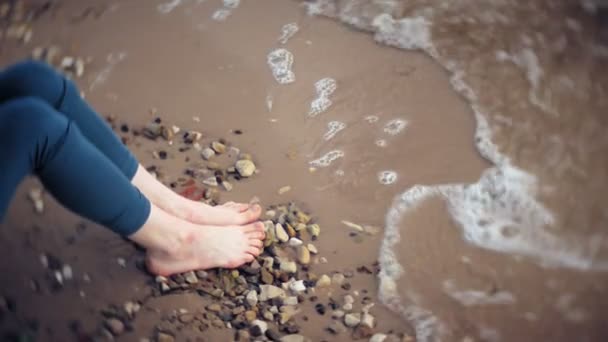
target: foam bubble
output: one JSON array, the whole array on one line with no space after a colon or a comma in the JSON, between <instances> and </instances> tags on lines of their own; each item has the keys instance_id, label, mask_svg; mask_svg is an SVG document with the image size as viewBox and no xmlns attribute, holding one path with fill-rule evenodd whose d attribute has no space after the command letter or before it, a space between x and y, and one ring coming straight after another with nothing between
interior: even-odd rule
<instances>
[{"instance_id":1,"label":"foam bubble","mask_svg":"<svg viewBox=\"0 0 608 342\"><path fill-rule=\"evenodd\" d=\"M384 132L391 135L395 135L399 133L404 130L408 123L406 120L400 119L393 119L388 122L384 127Z\"/></svg>"},{"instance_id":2,"label":"foam bubble","mask_svg":"<svg viewBox=\"0 0 608 342\"><path fill-rule=\"evenodd\" d=\"M410 50L419 49L428 50L432 48L431 38L430 23L424 17L404 18L397 20L393 19L390 14L383 13L375 17L371 24L376 30L374 38L378 42L397 47Z\"/></svg>"},{"instance_id":3,"label":"foam bubble","mask_svg":"<svg viewBox=\"0 0 608 342\"><path fill-rule=\"evenodd\" d=\"M337 159L344 157L344 152L340 150L333 150L331 151L326 153L326 154L319 158L308 163L312 166L317 167L326 167L330 165L331 163Z\"/></svg>"},{"instance_id":4,"label":"foam bubble","mask_svg":"<svg viewBox=\"0 0 608 342\"><path fill-rule=\"evenodd\" d=\"M89 86L89 92L99 85L104 83L108 78L114 67L121 62L127 57L127 52L119 52L117 53L110 53L106 59L107 65L96 75L94 79Z\"/></svg>"},{"instance_id":5,"label":"foam bubble","mask_svg":"<svg viewBox=\"0 0 608 342\"><path fill-rule=\"evenodd\" d=\"M375 123L379 121L379 117L375 115L369 115L364 118L364 120L371 124Z\"/></svg>"},{"instance_id":6,"label":"foam bubble","mask_svg":"<svg viewBox=\"0 0 608 342\"><path fill-rule=\"evenodd\" d=\"M385 139L379 139L375 141L375 145L379 147L385 147L389 144L388 143Z\"/></svg>"},{"instance_id":7,"label":"foam bubble","mask_svg":"<svg viewBox=\"0 0 608 342\"><path fill-rule=\"evenodd\" d=\"M338 121L332 121L328 123L328 129L326 133L324 135L324 140L328 141L334 137L335 135L341 131L346 128L346 124Z\"/></svg>"},{"instance_id":8,"label":"foam bubble","mask_svg":"<svg viewBox=\"0 0 608 342\"><path fill-rule=\"evenodd\" d=\"M296 34L299 30L297 23L293 22L295 23L289 23L284 25L281 30L281 35L278 40L281 44L286 44L288 40Z\"/></svg>"},{"instance_id":9,"label":"foam bubble","mask_svg":"<svg viewBox=\"0 0 608 342\"><path fill-rule=\"evenodd\" d=\"M171 12L177 7L182 4L183 0L172 0L158 5L157 8L158 11L163 14L167 14Z\"/></svg>"},{"instance_id":10,"label":"foam bubble","mask_svg":"<svg viewBox=\"0 0 608 342\"><path fill-rule=\"evenodd\" d=\"M394 183L397 181L398 177L397 173L394 171L389 171L391 170L387 171L382 171L378 173L378 180L381 184L385 185L389 185Z\"/></svg>"},{"instance_id":11,"label":"foam bubble","mask_svg":"<svg viewBox=\"0 0 608 342\"><path fill-rule=\"evenodd\" d=\"M563 294L559 296L555 305L556 310L559 311L566 320L576 323L584 322L588 317L587 312L581 308L573 307L576 296L572 294Z\"/></svg>"},{"instance_id":12,"label":"foam bubble","mask_svg":"<svg viewBox=\"0 0 608 342\"><path fill-rule=\"evenodd\" d=\"M273 98L272 94L268 94L266 97L266 106L268 110L268 112L271 112L273 107Z\"/></svg>"},{"instance_id":13,"label":"foam bubble","mask_svg":"<svg viewBox=\"0 0 608 342\"><path fill-rule=\"evenodd\" d=\"M281 84L287 84L291 83L295 81L295 75L291 69L293 64L293 54L285 49L282 48L271 51L267 57L267 62L276 81Z\"/></svg>"},{"instance_id":14,"label":"foam bubble","mask_svg":"<svg viewBox=\"0 0 608 342\"><path fill-rule=\"evenodd\" d=\"M223 4L225 8L233 9L237 8L240 4L240 0L223 0Z\"/></svg>"},{"instance_id":15,"label":"foam bubble","mask_svg":"<svg viewBox=\"0 0 608 342\"><path fill-rule=\"evenodd\" d=\"M212 19L218 21L224 21L230 16L231 12L231 10L222 8L215 11L212 16Z\"/></svg>"},{"instance_id":16,"label":"foam bubble","mask_svg":"<svg viewBox=\"0 0 608 342\"><path fill-rule=\"evenodd\" d=\"M315 83L315 90L318 97L311 102L309 113L308 116L310 117L314 117L326 111L332 104L332 102L329 98L330 95L334 93L337 88L337 85L335 80L331 78L323 78Z\"/></svg>"},{"instance_id":17,"label":"foam bubble","mask_svg":"<svg viewBox=\"0 0 608 342\"><path fill-rule=\"evenodd\" d=\"M335 175L340 177L344 176L345 172L343 171L345 170L339 169L335 171Z\"/></svg>"},{"instance_id":18,"label":"foam bubble","mask_svg":"<svg viewBox=\"0 0 608 342\"><path fill-rule=\"evenodd\" d=\"M452 298L465 306L492 305L506 305L515 303L515 297L510 292L504 291L500 291L493 293L489 293L485 291L473 290L461 290L457 289L453 282L449 280L443 282L443 291Z\"/></svg>"}]
</instances>

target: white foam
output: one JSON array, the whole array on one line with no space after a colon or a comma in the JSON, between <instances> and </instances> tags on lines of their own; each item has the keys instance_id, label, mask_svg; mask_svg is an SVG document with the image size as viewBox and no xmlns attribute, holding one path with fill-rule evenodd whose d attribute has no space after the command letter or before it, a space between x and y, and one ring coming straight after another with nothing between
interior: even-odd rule
<instances>
[{"instance_id":1,"label":"white foam","mask_svg":"<svg viewBox=\"0 0 608 342\"><path fill-rule=\"evenodd\" d=\"M312 166L317 167L325 167L329 166L332 162L340 158L344 158L344 152L340 150L333 150L331 151L326 153L326 154L319 158L308 163Z\"/></svg>"},{"instance_id":2,"label":"white foam","mask_svg":"<svg viewBox=\"0 0 608 342\"><path fill-rule=\"evenodd\" d=\"M240 0L223 0L223 4L225 8L232 9L236 9L240 4Z\"/></svg>"},{"instance_id":3,"label":"white foam","mask_svg":"<svg viewBox=\"0 0 608 342\"><path fill-rule=\"evenodd\" d=\"M331 78L323 78L315 83L315 89L317 97L311 102L310 109L308 115L310 117L314 117L328 110L332 103L332 101L328 97L333 94L337 88L337 85L335 80Z\"/></svg>"},{"instance_id":4,"label":"white foam","mask_svg":"<svg viewBox=\"0 0 608 342\"><path fill-rule=\"evenodd\" d=\"M448 280L443 282L443 291L449 296L461 304L465 306L494 305L507 305L516 303L515 297L509 291L500 291L492 293L489 293L485 291L475 290L458 290L452 281Z\"/></svg>"},{"instance_id":5,"label":"white foam","mask_svg":"<svg viewBox=\"0 0 608 342\"><path fill-rule=\"evenodd\" d=\"M289 23L284 25L281 30L281 34L278 40L280 44L286 44L288 40L294 36L299 30L297 23L293 22L295 23Z\"/></svg>"},{"instance_id":6,"label":"white foam","mask_svg":"<svg viewBox=\"0 0 608 342\"><path fill-rule=\"evenodd\" d=\"M183 0L170 0L170 1L163 3L162 3L157 6L157 10L161 13L163 14L167 14L171 12L177 7L182 4Z\"/></svg>"},{"instance_id":7,"label":"white foam","mask_svg":"<svg viewBox=\"0 0 608 342\"><path fill-rule=\"evenodd\" d=\"M565 319L571 322L578 323L585 321L589 317L588 313L584 310L580 308L574 307L574 303L576 296L572 294L561 294L558 298L555 304L555 309L562 314Z\"/></svg>"},{"instance_id":8,"label":"white foam","mask_svg":"<svg viewBox=\"0 0 608 342\"><path fill-rule=\"evenodd\" d=\"M272 94L268 94L266 97L266 106L269 113L272 111L273 105L273 98Z\"/></svg>"},{"instance_id":9,"label":"white foam","mask_svg":"<svg viewBox=\"0 0 608 342\"><path fill-rule=\"evenodd\" d=\"M331 140L334 137L341 131L346 128L346 124L342 122L336 121L332 121L330 122L329 122L327 126L328 126L327 131L324 135L324 140L327 141Z\"/></svg>"},{"instance_id":10,"label":"white foam","mask_svg":"<svg viewBox=\"0 0 608 342\"><path fill-rule=\"evenodd\" d=\"M107 65L96 75L94 79L89 86L89 91L91 91L99 85L105 83L114 67L121 62L127 57L127 52L119 52L117 53L110 53L106 59Z\"/></svg>"},{"instance_id":11,"label":"white foam","mask_svg":"<svg viewBox=\"0 0 608 342\"><path fill-rule=\"evenodd\" d=\"M285 49L281 48L272 51L268 54L267 58L267 62L276 81L281 84L287 84L291 83L295 81L295 75L291 69L292 69L294 59L292 53Z\"/></svg>"},{"instance_id":12,"label":"white foam","mask_svg":"<svg viewBox=\"0 0 608 342\"><path fill-rule=\"evenodd\" d=\"M375 145L379 147L383 147L382 148L387 146L388 144L388 142L384 139L378 139L375 141Z\"/></svg>"},{"instance_id":13,"label":"white foam","mask_svg":"<svg viewBox=\"0 0 608 342\"><path fill-rule=\"evenodd\" d=\"M364 118L364 120L371 124L375 123L379 121L379 117L375 115L369 115Z\"/></svg>"},{"instance_id":14,"label":"white foam","mask_svg":"<svg viewBox=\"0 0 608 342\"><path fill-rule=\"evenodd\" d=\"M410 50L418 49L427 50L432 49L430 25L432 24L423 17L404 18L397 20L393 19L390 14L383 13L377 16L373 19L372 24L375 30L375 40L388 45Z\"/></svg>"},{"instance_id":15,"label":"white foam","mask_svg":"<svg viewBox=\"0 0 608 342\"><path fill-rule=\"evenodd\" d=\"M393 119L386 123L384 127L384 132L390 135L394 135L398 134L402 131L407 127L408 123L406 120L402 119Z\"/></svg>"},{"instance_id":16,"label":"white foam","mask_svg":"<svg viewBox=\"0 0 608 342\"><path fill-rule=\"evenodd\" d=\"M385 171L382 171L378 173L378 180L381 184L385 185L389 185L394 183L397 181L398 177L397 173L394 171L389 170Z\"/></svg>"},{"instance_id":17,"label":"white foam","mask_svg":"<svg viewBox=\"0 0 608 342\"><path fill-rule=\"evenodd\" d=\"M230 16L231 12L231 10L223 8L215 11L212 16L212 19L218 21L224 21Z\"/></svg>"}]
</instances>

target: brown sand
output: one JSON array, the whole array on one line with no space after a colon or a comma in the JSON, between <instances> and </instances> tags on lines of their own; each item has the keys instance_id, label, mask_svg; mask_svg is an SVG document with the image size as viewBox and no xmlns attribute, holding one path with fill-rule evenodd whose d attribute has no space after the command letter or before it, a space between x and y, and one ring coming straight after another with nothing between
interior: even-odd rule
<instances>
[{"instance_id":1,"label":"brown sand","mask_svg":"<svg viewBox=\"0 0 608 342\"><path fill-rule=\"evenodd\" d=\"M112 114L135 127L153 119L148 110L154 106L165 121L184 128L197 129L212 137L229 137L230 142L253 154L262 173L256 178L238 184L233 192L223 195L222 200L246 201L257 195L265 205L294 199L317 215L324 232L317 245L329 264L319 265L319 272L352 269L360 265L370 265L377 259L382 235L367 237L360 244L352 240L341 220L381 226L394 196L414 184L473 183L488 165L473 148L474 119L467 104L450 88L447 74L423 53L409 53L375 44L369 37L330 20L307 17L295 2L267 1L262 4L244 1L224 23L210 19L220 2L186 3L165 16L158 13L154 2L135 0L118 3L99 18L72 23L72 17L90 5L104 7L105 1L88 1L86 5L75 0L63 2L53 16L44 16L35 23L35 39L25 47L6 42L0 57L4 66L29 54L33 46L51 43L70 48L75 54L94 57L80 83L87 99L103 114ZM84 233L75 232L79 220L49 199L45 216L35 216L24 195L33 184L30 180L20 187L0 234L2 293L17 302L17 314L10 319L39 321L41 340L71 341L70 322L78 320L90 331L100 322L99 310L143 295L149 277L135 268L136 254L132 247L102 228L89 223ZM486 322L503 333L504 340L569 340L577 337L569 325L554 326L555 313L542 298L553 295L533 275L541 270L465 245L438 203L432 202L407 219L407 227L413 227L400 255L413 277L403 284L403 294L410 286L423 294L424 301L454 329L454 337L476 336L473 322ZM446 273L460 286L482 289L507 285L520 301L539 308L535 313L543 318L536 324L527 323L514 313L516 308L463 309L437 290ZM135 322L134 330L120 339L131 342L150 335L162 315L181 308L194 311L207 301L194 295L175 295L149 301ZM296 82L286 86L276 84L266 64L266 54L276 46L282 24L298 22L301 31L286 44L295 57ZM77 278L58 293L35 294L30 288L30 280L45 277L38 255L47 251L73 266ZM158 165L167 176L177 178L186 166L185 155L198 158L195 152L184 154L169 146L170 158L165 161L152 160L151 151L157 146L144 142L131 148L144 165ZM339 84L329 111L312 120L305 117L314 93L314 82L324 77L334 77ZM302 334L315 340L351 340L347 335L333 337L324 331L328 319L307 310L308 322L298 320ZM377 332L413 333L400 317L379 305L372 311L379 321ZM588 289L586 297L578 299L589 303L603 288L593 279L580 283L569 273L560 278L560 287ZM344 150L346 157L314 173L309 173L308 162L335 148ZM106 81L89 90L96 76L107 66L106 55L126 51L126 59L113 67ZM381 124L399 116L411 122L405 133L392 137L382 136ZM352 289L367 290L377 298L377 280L372 276L356 276ZM322 141L328 121L346 122L348 128L329 142ZM380 186L376 174L382 170L396 170L399 180L391 186ZM597 339L605 332L598 321L585 322L589 339ZM230 340L229 330L205 332L205 339L212 341ZM471 269L458 260L464 253L476 262ZM381 119L375 126L363 121L364 116L374 114ZM387 138L388 146L382 149L373 143L378 138ZM275 101L270 113L264 101L269 93ZM277 190L288 184L293 190L278 196ZM243 129L242 136L230 136L230 129ZM119 267L116 258L126 258L127 268ZM85 272L93 279L89 285L80 279ZM599 301L590 312L603 312ZM177 340L185 340L191 332L184 331ZM343 176L334 175L339 168L345 172ZM513 273L503 278L502 270Z\"/></svg>"}]
</instances>

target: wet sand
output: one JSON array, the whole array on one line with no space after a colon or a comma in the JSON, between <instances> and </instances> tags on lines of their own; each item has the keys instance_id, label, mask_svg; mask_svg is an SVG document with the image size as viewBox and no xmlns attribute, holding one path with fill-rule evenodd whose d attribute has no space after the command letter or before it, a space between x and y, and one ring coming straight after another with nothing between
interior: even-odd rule
<instances>
[{"instance_id":1,"label":"wet sand","mask_svg":"<svg viewBox=\"0 0 608 342\"><path fill-rule=\"evenodd\" d=\"M154 107L165 122L204 133L207 139L224 138L253 156L261 172L255 178L238 183L232 192L222 194L221 200L248 201L256 195L265 205L295 200L314 214L324 231L316 246L329 263L316 265L318 273L348 270L377 262L383 233L354 240L342 220L382 227L394 197L415 184L474 183L491 164L483 159L474 147L475 118L467 102L451 88L448 72L422 52L407 52L375 43L369 36L327 18L309 17L297 2L267 1L262 4L245 1L223 22L210 18L221 5L218 1L186 2L165 15L158 12L155 2L135 0L110 5L102 16L74 22L72 18L89 6L108 6L102 2L63 1L53 15L44 15L34 23L35 35L26 47L6 41L0 57L3 66L28 55L34 46L56 43L76 55L93 57L82 79L77 80L87 98L102 115L115 115L118 121L137 128L156 117L149 112ZM447 340L478 339L480 325L499 331L503 340L599 340L607 333L601 323L604 304L596 299L604 292L605 277L586 274L583 282L576 271L546 270L531 263L474 247L462 241L460 231L445 213L443 202L432 200L404 221L399 256L408 276L399 283L399 293L406 298L416 291L418 304L428 307L452 329ZM17 308L6 326L22 328L29 319L39 323L39 340L73 340L70 323L77 319L88 332L96 329L101 319L100 310L146 295L150 277L135 267L142 254L103 228L87 222L84 232L76 228L81 220L68 213L46 195L47 208L43 216L34 215L25 194L35 183L28 181L21 185L0 232L0 247L3 253L0 269L3 275L2 295L15 300ZM196 295L173 295L148 300L134 322L134 329L119 338L129 342L152 336L163 315L182 308L195 311L210 301ZM195 151L180 153L175 146L164 146L170 157L162 162L151 157L160 144L138 139L128 145L145 166L156 165L168 181L180 177L189 163L184 158L200 159ZM285 46L294 54L295 83L287 85L276 84L266 62L268 52L276 48L282 25L296 21L301 29ZM516 295L516 305L468 308L447 297L442 286L449 278L457 288L472 288L491 293L505 289ZM46 272L39 263L40 253L50 253L73 266L76 279L54 294L44 290ZM295 317L303 335L313 340L350 341L347 334L334 336L324 331L330 317L316 315L310 305L303 305L308 322ZM314 118L307 117L315 81L329 76L338 81L330 109ZM584 293L575 300L585 304L585 322L566 323L553 304L555 296L569 292ZM379 323L374 331L415 334L401 316L378 304L371 310ZM378 296L378 281L375 276L358 274L352 281L353 290L367 290L375 300ZM310 173L309 162L337 148L346 156ZM387 121L400 118L409 121L404 131L392 137L382 131ZM209 329L202 337L210 341L231 340L233 331ZM330 121L341 121L347 127L328 142L323 139ZM383 185L378 182L379 171L393 170L399 175L395 184ZM125 58L109 68L108 55L125 53ZM32 279L39 279L44 289L36 294L29 285ZM192 331L177 332L177 341L195 337ZM531 322L521 316L530 310L538 319ZM292 191L279 196L277 189L289 185ZM127 259L126 269L117 264L117 257ZM273 98L272 110L267 110L266 97ZM371 115L379 117L375 124L364 119ZM376 146L377 139L386 139L386 147ZM92 278L89 284L81 280L85 272ZM233 129L242 129L243 135L231 135ZM105 82L95 81L108 70ZM461 262L464 255L472 262Z\"/></svg>"}]
</instances>

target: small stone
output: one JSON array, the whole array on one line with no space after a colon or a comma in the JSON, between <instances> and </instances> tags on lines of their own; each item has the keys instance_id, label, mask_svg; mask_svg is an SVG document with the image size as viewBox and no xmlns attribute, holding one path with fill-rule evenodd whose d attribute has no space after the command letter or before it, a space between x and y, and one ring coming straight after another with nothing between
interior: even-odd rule
<instances>
[{"instance_id":1,"label":"small stone","mask_svg":"<svg viewBox=\"0 0 608 342\"><path fill-rule=\"evenodd\" d=\"M249 177L253 175L256 169L256 167L254 163L250 160L244 159L240 159L242 160L237 161L235 165L236 168L239 174L243 177Z\"/></svg>"},{"instance_id":2,"label":"small stone","mask_svg":"<svg viewBox=\"0 0 608 342\"><path fill-rule=\"evenodd\" d=\"M341 310L335 310L334 312L333 310L332 317L338 319L339 319L345 316L345 312Z\"/></svg>"},{"instance_id":3,"label":"small stone","mask_svg":"<svg viewBox=\"0 0 608 342\"><path fill-rule=\"evenodd\" d=\"M369 342L384 342L388 335L380 333L376 333L370 338Z\"/></svg>"},{"instance_id":4,"label":"small stone","mask_svg":"<svg viewBox=\"0 0 608 342\"><path fill-rule=\"evenodd\" d=\"M221 311L222 309L221 305L217 304L218 303L214 303L209 305L205 308L209 311L216 313Z\"/></svg>"},{"instance_id":5,"label":"small stone","mask_svg":"<svg viewBox=\"0 0 608 342\"><path fill-rule=\"evenodd\" d=\"M351 311L353 308L353 304L351 303L347 303L343 305L342 308L345 311Z\"/></svg>"},{"instance_id":6,"label":"small stone","mask_svg":"<svg viewBox=\"0 0 608 342\"><path fill-rule=\"evenodd\" d=\"M281 242L286 242L289 240L289 236L283 227L280 223L277 223L275 226L275 235L277 239Z\"/></svg>"},{"instance_id":7,"label":"small stone","mask_svg":"<svg viewBox=\"0 0 608 342\"><path fill-rule=\"evenodd\" d=\"M275 217L276 215L276 211L272 210L269 210L265 212L265 215L266 217L271 219Z\"/></svg>"},{"instance_id":8,"label":"small stone","mask_svg":"<svg viewBox=\"0 0 608 342\"><path fill-rule=\"evenodd\" d=\"M290 191L291 189L291 187L289 186L283 186L285 187L281 187L278 191L278 194L281 195L286 193Z\"/></svg>"},{"instance_id":9,"label":"small stone","mask_svg":"<svg viewBox=\"0 0 608 342\"><path fill-rule=\"evenodd\" d=\"M260 285L260 291L259 300L262 301L266 301L275 298L284 298L285 296L285 291L282 289L276 286L272 285Z\"/></svg>"},{"instance_id":10,"label":"small stone","mask_svg":"<svg viewBox=\"0 0 608 342\"><path fill-rule=\"evenodd\" d=\"M320 277L319 278L316 283L316 287L328 287L330 284L331 286L331 281L330 277L324 274Z\"/></svg>"},{"instance_id":11,"label":"small stone","mask_svg":"<svg viewBox=\"0 0 608 342\"><path fill-rule=\"evenodd\" d=\"M225 153L226 149L226 146L220 142L216 141L215 141L211 143L211 147L216 153L220 154Z\"/></svg>"},{"instance_id":12,"label":"small stone","mask_svg":"<svg viewBox=\"0 0 608 342\"><path fill-rule=\"evenodd\" d=\"M355 301L353 297L354 296L349 295L345 295L347 296L344 296L344 303L347 304L353 304Z\"/></svg>"},{"instance_id":13,"label":"small stone","mask_svg":"<svg viewBox=\"0 0 608 342\"><path fill-rule=\"evenodd\" d=\"M252 323L251 331L250 331L253 336L258 337L264 335L268 329L268 325L266 322L259 320L254 320Z\"/></svg>"},{"instance_id":14,"label":"small stone","mask_svg":"<svg viewBox=\"0 0 608 342\"><path fill-rule=\"evenodd\" d=\"M370 328L374 328L375 323L375 319L372 315L367 312L364 312L361 319L361 324Z\"/></svg>"},{"instance_id":15,"label":"small stone","mask_svg":"<svg viewBox=\"0 0 608 342\"><path fill-rule=\"evenodd\" d=\"M346 328L341 323L337 321L333 321L328 327L327 330L331 333L335 335L337 335L346 331Z\"/></svg>"},{"instance_id":16,"label":"small stone","mask_svg":"<svg viewBox=\"0 0 608 342\"><path fill-rule=\"evenodd\" d=\"M357 326L361 321L361 314L357 313L349 313L344 316L344 324L348 327L352 327L350 328Z\"/></svg>"},{"instance_id":17,"label":"small stone","mask_svg":"<svg viewBox=\"0 0 608 342\"><path fill-rule=\"evenodd\" d=\"M246 298L247 303L252 307L254 307L256 306L258 302L258 298L257 293L255 290L250 290L247 295Z\"/></svg>"},{"instance_id":18,"label":"small stone","mask_svg":"<svg viewBox=\"0 0 608 342\"><path fill-rule=\"evenodd\" d=\"M139 311L141 307L139 303L136 303L129 301L123 305L125 311L129 317L132 317Z\"/></svg>"},{"instance_id":19,"label":"small stone","mask_svg":"<svg viewBox=\"0 0 608 342\"><path fill-rule=\"evenodd\" d=\"M280 271L290 274L295 273L297 270L297 266L295 262L291 261L282 261L280 264Z\"/></svg>"},{"instance_id":20,"label":"small stone","mask_svg":"<svg viewBox=\"0 0 608 342\"><path fill-rule=\"evenodd\" d=\"M301 335L297 334L292 334L290 335L286 335L282 337L281 336L280 342L305 342L305 337Z\"/></svg>"},{"instance_id":21,"label":"small stone","mask_svg":"<svg viewBox=\"0 0 608 342\"><path fill-rule=\"evenodd\" d=\"M299 263L303 265L306 265L310 263L310 253L306 246L299 246L297 252L297 258Z\"/></svg>"},{"instance_id":22,"label":"small stone","mask_svg":"<svg viewBox=\"0 0 608 342\"><path fill-rule=\"evenodd\" d=\"M174 342L175 340L175 338L173 336L166 333L160 332L158 332L156 339L157 342Z\"/></svg>"},{"instance_id":23,"label":"small stone","mask_svg":"<svg viewBox=\"0 0 608 342\"><path fill-rule=\"evenodd\" d=\"M212 149L208 147L206 147L201 151L201 155L203 159L208 160L214 156L215 155L215 151Z\"/></svg>"},{"instance_id":24,"label":"small stone","mask_svg":"<svg viewBox=\"0 0 608 342\"><path fill-rule=\"evenodd\" d=\"M208 273L207 271L199 270L195 272L197 277L200 279L206 279L208 277Z\"/></svg>"},{"instance_id":25,"label":"small stone","mask_svg":"<svg viewBox=\"0 0 608 342\"><path fill-rule=\"evenodd\" d=\"M352 334L352 338L356 340L364 339L369 338L371 337L373 333L372 328L369 327L362 324L359 324L354 330Z\"/></svg>"},{"instance_id":26,"label":"small stone","mask_svg":"<svg viewBox=\"0 0 608 342\"><path fill-rule=\"evenodd\" d=\"M233 189L233 185L227 181L222 181L222 183L221 184L225 191L229 192Z\"/></svg>"},{"instance_id":27,"label":"small stone","mask_svg":"<svg viewBox=\"0 0 608 342\"><path fill-rule=\"evenodd\" d=\"M269 311L265 311L263 315L264 319L269 320L269 321L274 319L274 315L273 313Z\"/></svg>"},{"instance_id":28,"label":"small stone","mask_svg":"<svg viewBox=\"0 0 608 342\"><path fill-rule=\"evenodd\" d=\"M249 342L251 338L251 337L250 333L246 330L242 329L243 330L238 330L236 336L235 340L241 342Z\"/></svg>"},{"instance_id":29,"label":"small stone","mask_svg":"<svg viewBox=\"0 0 608 342\"><path fill-rule=\"evenodd\" d=\"M306 287L304 283L304 280L298 280L293 282L289 285L289 289L295 293L299 293L305 291L306 289Z\"/></svg>"},{"instance_id":30,"label":"small stone","mask_svg":"<svg viewBox=\"0 0 608 342\"><path fill-rule=\"evenodd\" d=\"M190 313L188 313L180 315L178 319L181 323L186 324L187 324L191 323L194 319L194 315Z\"/></svg>"},{"instance_id":31,"label":"small stone","mask_svg":"<svg viewBox=\"0 0 608 342\"><path fill-rule=\"evenodd\" d=\"M297 296L290 296L292 297L287 297L283 302L284 305L297 305L299 301L298 300Z\"/></svg>"},{"instance_id":32,"label":"small stone","mask_svg":"<svg viewBox=\"0 0 608 342\"><path fill-rule=\"evenodd\" d=\"M142 131L142 134L147 138L151 139L155 139L159 136L161 135L161 125L160 125L156 123L148 123L150 124L146 124Z\"/></svg>"},{"instance_id":33,"label":"small stone","mask_svg":"<svg viewBox=\"0 0 608 342\"><path fill-rule=\"evenodd\" d=\"M272 341L280 341L281 335L279 332L271 328L270 328L265 332L266 337Z\"/></svg>"},{"instance_id":34,"label":"small stone","mask_svg":"<svg viewBox=\"0 0 608 342\"><path fill-rule=\"evenodd\" d=\"M186 134L188 134L188 138L194 142L199 141L202 137L203 136L201 132L195 131L190 131Z\"/></svg>"},{"instance_id":35,"label":"small stone","mask_svg":"<svg viewBox=\"0 0 608 342\"><path fill-rule=\"evenodd\" d=\"M114 318L110 318L105 321L105 326L114 336L118 336L122 334L124 332L125 328L124 323L118 319Z\"/></svg>"},{"instance_id":36,"label":"small stone","mask_svg":"<svg viewBox=\"0 0 608 342\"><path fill-rule=\"evenodd\" d=\"M273 284L274 280L274 278L272 274L266 269L268 268L262 268L261 271L261 278L263 283L265 284L269 284L269 285Z\"/></svg>"},{"instance_id":37,"label":"small stone","mask_svg":"<svg viewBox=\"0 0 608 342\"><path fill-rule=\"evenodd\" d=\"M320 226L317 224L313 224L308 226L307 227L307 228L312 237L316 238L317 237L320 235L320 230L321 232Z\"/></svg>"},{"instance_id":38,"label":"small stone","mask_svg":"<svg viewBox=\"0 0 608 342\"><path fill-rule=\"evenodd\" d=\"M213 187L217 187L218 185L217 179L214 175L213 177L210 177L204 180L203 181L202 183L209 186Z\"/></svg>"},{"instance_id":39,"label":"small stone","mask_svg":"<svg viewBox=\"0 0 608 342\"><path fill-rule=\"evenodd\" d=\"M62 270L62 274L64 279L67 280L71 280L73 277L73 273L72 269L70 265L63 265Z\"/></svg>"},{"instance_id":40,"label":"small stone","mask_svg":"<svg viewBox=\"0 0 608 342\"><path fill-rule=\"evenodd\" d=\"M185 272L184 277L186 282L190 284L194 284L198 283L198 279L196 275L193 271L190 271L186 273Z\"/></svg>"},{"instance_id":41,"label":"small stone","mask_svg":"<svg viewBox=\"0 0 608 342\"><path fill-rule=\"evenodd\" d=\"M318 250L317 249L315 245L314 247L314 245L310 243L306 245L307 248L311 254L316 254L314 255L318 254Z\"/></svg>"},{"instance_id":42,"label":"small stone","mask_svg":"<svg viewBox=\"0 0 608 342\"><path fill-rule=\"evenodd\" d=\"M257 318L257 316L256 312L252 310L249 310L245 312L245 319L249 322L251 322Z\"/></svg>"},{"instance_id":43,"label":"small stone","mask_svg":"<svg viewBox=\"0 0 608 342\"><path fill-rule=\"evenodd\" d=\"M289 239L289 245L293 247L297 247L302 245L303 244L302 240L299 239L294 237Z\"/></svg>"},{"instance_id":44,"label":"small stone","mask_svg":"<svg viewBox=\"0 0 608 342\"><path fill-rule=\"evenodd\" d=\"M325 305L321 303L317 303L315 306L315 308L316 312L320 315L324 315L326 313L326 309Z\"/></svg>"},{"instance_id":45,"label":"small stone","mask_svg":"<svg viewBox=\"0 0 608 342\"><path fill-rule=\"evenodd\" d=\"M251 155L247 153L241 153L240 155L240 159L245 160L250 160L251 162L252 158Z\"/></svg>"},{"instance_id":46,"label":"small stone","mask_svg":"<svg viewBox=\"0 0 608 342\"><path fill-rule=\"evenodd\" d=\"M336 285L340 285L344 282L345 278L343 274L339 273L336 273L332 275L332 277L331 282Z\"/></svg>"}]
</instances>

